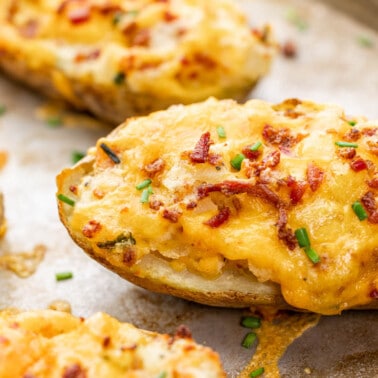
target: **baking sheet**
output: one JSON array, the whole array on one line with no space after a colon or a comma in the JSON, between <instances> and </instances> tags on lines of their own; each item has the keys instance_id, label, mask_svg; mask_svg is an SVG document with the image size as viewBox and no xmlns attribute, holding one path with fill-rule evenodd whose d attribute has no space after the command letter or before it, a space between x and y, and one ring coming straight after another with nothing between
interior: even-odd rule
<instances>
[{"instance_id":1,"label":"baking sheet","mask_svg":"<svg viewBox=\"0 0 378 378\"><path fill-rule=\"evenodd\" d=\"M52 302L58 299L70 301L74 315L85 317L97 311L105 311L123 321L129 321L140 327L156 331L172 333L180 323L188 325L197 341L211 346L220 353L229 377L236 377L251 358L253 351L244 349L239 345L246 331L238 325L243 311L211 308L148 292L132 285L97 264L75 246L58 220L55 197L55 176L64 167L71 164L71 151L84 151L100 137L108 133L110 127L75 116L68 117L61 127L50 127L42 117L47 101L0 76L0 104L6 105L7 111L0 119L0 151L7 151L8 161L0 173L0 191L4 192L8 232L0 244L0 256L7 252L31 251L38 243L47 247L45 258L31 277L23 280L10 272L0 270L0 308L15 307L26 309L46 308ZM269 22L273 25L279 42L284 43L290 40L296 45L297 56L292 59L279 55L269 76L261 81L251 96L276 103L290 96L343 105L348 114L365 115L372 119L378 119L378 36L376 32L319 2L294 0L238 0L254 26ZM279 365L282 377L367 377L378 376L378 313L370 311L352 311L339 316L323 317L316 327L307 331L288 348ZM56 283L55 272L71 271L74 275L73 279ZM361 38L370 41L370 47L363 43Z\"/></svg>"}]
</instances>

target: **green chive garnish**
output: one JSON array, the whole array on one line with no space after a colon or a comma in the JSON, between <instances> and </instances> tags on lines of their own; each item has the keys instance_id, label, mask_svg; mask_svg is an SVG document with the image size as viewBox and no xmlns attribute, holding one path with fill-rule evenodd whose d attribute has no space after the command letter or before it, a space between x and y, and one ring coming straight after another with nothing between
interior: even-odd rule
<instances>
[{"instance_id":1,"label":"green chive garnish","mask_svg":"<svg viewBox=\"0 0 378 378\"><path fill-rule=\"evenodd\" d=\"M113 21L112 19L113 25L117 25L120 21L122 17L123 13L121 12L116 12L113 17Z\"/></svg>"},{"instance_id":2,"label":"green chive garnish","mask_svg":"<svg viewBox=\"0 0 378 378\"><path fill-rule=\"evenodd\" d=\"M287 11L286 16L287 21L288 21L295 26L296 26L299 31L303 31L307 29L308 28L308 24L302 19L295 9L291 8Z\"/></svg>"},{"instance_id":3,"label":"green chive garnish","mask_svg":"<svg viewBox=\"0 0 378 378\"><path fill-rule=\"evenodd\" d=\"M341 141L339 141L335 142L336 145L340 147L341 147L358 148L358 144L354 143Z\"/></svg>"},{"instance_id":4,"label":"green chive garnish","mask_svg":"<svg viewBox=\"0 0 378 378\"><path fill-rule=\"evenodd\" d=\"M253 345L257 337L256 333L252 332L249 332L244 338L242 342L242 346L245 348L250 349Z\"/></svg>"},{"instance_id":5,"label":"green chive garnish","mask_svg":"<svg viewBox=\"0 0 378 378\"><path fill-rule=\"evenodd\" d=\"M220 138L226 138L226 134L225 130L223 126L218 126L216 130L219 137Z\"/></svg>"},{"instance_id":6,"label":"green chive garnish","mask_svg":"<svg viewBox=\"0 0 378 378\"><path fill-rule=\"evenodd\" d=\"M243 154L238 154L233 158L231 159L230 163L233 168L240 171L242 162L245 158L245 155Z\"/></svg>"},{"instance_id":7,"label":"green chive garnish","mask_svg":"<svg viewBox=\"0 0 378 378\"><path fill-rule=\"evenodd\" d=\"M56 280L57 281L61 281L73 278L73 273L71 272L59 272L61 273L57 273L55 274Z\"/></svg>"},{"instance_id":8,"label":"green chive garnish","mask_svg":"<svg viewBox=\"0 0 378 378\"><path fill-rule=\"evenodd\" d=\"M66 196L62 194L58 194L57 197L60 201L65 203L70 206L74 206L75 205L75 201Z\"/></svg>"},{"instance_id":9,"label":"green chive garnish","mask_svg":"<svg viewBox=\"0 0 378 378\"><path fill-rule=\"evenodd\" d=\"M149 196L154 193L153 192L151 185L150 187L149 185L149 187L143 190L140 201L142 203L147 203L149 200Z\"/></svg>"},{"instance_id":10,"label":"green chive garnish","mask_svg":"<svg viewBox=\"0 0 378 378\"><path fill-rule=\"evenodd\" d=\"M261 367L253 371L249 374L249 377L252 378L258 377L264 373L265 371L264 367Z\"/></svg>"},{"instance_id":11,"label":"green chive garnish","mask_svg":"<svg viewBox=\"0 0 378 378\"><path fill-rule=\"evenodd\" d=\"M0 116L1 116L6 113L6 109L7 110L5 105L0 105Z\"/></svg>"},{"instance_id":12,"label":"green chive garnish","mask_svg":"<svg viewBox=\"0 0 378 378\"><path fill-rule=\"evenodd\" d=\"M136 189L139 190L141 190L147 188L152 182L152 180L151 179L147 179L141 182L137 185L136 184Z\"/></svg>"},{"instance_id":13,"label":"green chive garnish","mask_svg":"<svg viewBox=\"0 0 378 378\"><path fill-rule=\"evenodd\" d=\"M167 373L166 372L162 372L155 378L166 378L167 377Z\"/></svg>"},{"instance_id":14,"label":"green chive garnish","mask_svg":"<svg viewBox=\"0 0 378 378\"><path fill-rule=\"evenodd\" d=\"M252 151L256 151L261 147L262 143L259 141L255 143L250 147L251 152Z\"/></svg>"},{"instance_id":15,"label":"green chive garnish","mask_svg":"<svg viewBox=\"0 0 378 378\"><path fill-rule=\"evenodd\" d=\"M139 11L138 13L138 10L131 10L127 12L128 15L133 16L134 16L134 17L138 15Z\"/></svg>"},{"instance_id":16,"label":"green chive garnish","mask_svg":"<svg viewBox=\"0 0 378 378\"><path fill-rule=\"evenodd\" d=\"M309 259L313 262L312 263L316 264L320 262L320 257L317 253L312 247L308 246L309 247L305 247L304 250Z\"/></svg>"},{"instance_id":17,"label":"green chive garnish","mask_svg":"<svg viewBox=\"0 0 378 378\"><path fill-rule=\"evenodd\" d=\"M243 317L241 321L241 324L243 327L255 329L255 328L259 328L261 325L261 319L257 317L249 316L245 317Z\"/></svg>"},{"instance_id":18,"label":"green chive garnish","mask_svg":"<svg viewBox=\"0 0 378 378\"><path fill-rule=\"evenodd\" d=\"M362 221L368 218L368 215L361 203L359 201L355 201L352 205L352 208L355 214L356 214L360 221Z\"/></svg>"},{"instance_id":19,"label":"green chive garnish","mask_svg":"<svg viewBox=\"0 0 378 378\"><path fill-rule=\"evenodd\" d=\"M347 122L349 123L350 126L354 126L358 123L356 121L352 120Z\"/></svg>"},{"instance_id":20,"label":"green chive garnish","mask_svg":"<svg viewBox=\"0 0 378 378\"><path fill-rule=\"evenodd\" d=\"M308 234L306 229L304 228L300 228L296 230L295 231L295 235L297 239L298 243L301 248L309 247L310 246L310 242Z\"/></svg>"},{"instance_id":21,"label":"green chive garnish","mask_svg":"<svg viewBox=\"0 0 378 378\"><path fill-rule=\"evenodd\" d=\"M85 153L78 151L73 151L71 155L71 160L73 164L75 164L82 159L85 155Z\"/></svg>"},{"instance_id":22,"label":"green chive garnish","mask_svg":"<svg viewBox=\"0 0 378 378\"><path fill-rule=\"evenodd\" d=\"M360 45L364 47L369 48L373 47L374 44L373 43L372 39L364 35L360 35L359 37L358 35L357 41Z\"/></svg>"},{"instance_id":23,"label":"green chive garnish","mask_svg":"<svg viewBox=\"0 0 378 378\"><path fill-rule=\"evenodd\" d=\"M48 118L46 121L48 125L48 126L53 127L58 127L62 125L62 117L58 115L57 116L53 116Z\"/></svg>"},{"instance_id":24,"label":"green chive garnish","mask_svg":"<svg viewBox=\"0 0 378 378\"><path fill-rule=\"evenodd\" d=\"M119 72L114 76L113 80L114 84L118 85L122 85L124 83L125 79L125 74L123 72Z\"/></svg>"},{"instance_id":25,"label":"green chive garnish","mask_svg":"<svg viewBox=\"0 0 378 378\"><path fill-rule=\"evenodd\" d=\"M115 164L119 164L121 162L117 155L104 143L101 143L100 147L102 148L102 149L109 157Z\"/></svg>"}]
</instances>

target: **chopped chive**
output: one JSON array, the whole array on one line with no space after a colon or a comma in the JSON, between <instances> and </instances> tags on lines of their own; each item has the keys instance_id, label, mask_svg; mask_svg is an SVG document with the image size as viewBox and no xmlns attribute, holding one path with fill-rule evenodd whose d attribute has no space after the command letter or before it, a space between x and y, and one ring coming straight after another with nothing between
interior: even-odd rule
<instances>
[{"instance_id":1,"label":"chopped chive","mask_svg":"<svg viewBox=\"0 0 378 378\"><path fill-rule=\"evenodd\" d=\"M340 147L341 147L358 148L358 144L354 143L341 141L339 141L335 142L336 145Z\"/></svg>"},{"instance_id":2,"label":"chopped chive","mask_svg":"<svg viewBox=\"0 0 378 378\"><path fill-rule=\"evenodd\" d=\"M249 316L245 317L243 317L241 321L241 324L243 327L255 329L253 328L259 328L261 325L261 319L257 317Z\"/></svg>"},{"instance_id":3,"label":"chopped chive","mask_svg":"<svg viewBox=\"0 0 378 378\"><path fill-rule=\"evenodd\" d=\"M125 79L125 74L123 72L119 72L114 76L113 80L114 84L118 85L122 85L124 83Z\"/></svg>"},{"instance_id":4,"label":"chopped chive","mask_svg":"<svg viewBox=\"0 0 378 378\"><path fill-rule=\"evenodd\" d=\"M140 202L143 203L147 203L149 201L149 197L152 193L153 195L153 191L151 186L148 186L148 188L144 189L141 196Z\"/></svg>"},{"instance_id":5,"label":"chopped chive","mask_svg":"<svg viewBox=\"0 0 378 378\"><path fill-rule=\"evenodd\" d=\"M304 228L300 228L296 230L295 231L295 235L297 239L298 243L301 248L308 247L310 246L310 242L308 234L306 229Z\"/></svg>"},{"instance_id":6,"label":"chopped chive","mask_svg":"<svg viewBox=\"0 0 378 378\"><path fill-rule=\"evenodd\" d=\"M249 332L244 338L242 342L242 346L245 348L250 349L253 345L257 337L256 333L252 332Z\"/></svg>"},{"instance_id":7,"label":"chopped chive","mask_svg":"<svg viewBox=\"0 0 378 378\"><path fill-rule=\"evenodd\" d=\"M226 138L226 134L225 130L223 126L218 126L216 130L219 137L220 138Z\"/></svg>"},{"instance_id":8,"label":"chopped chive","mask_svg":"<svg viewBox=\"0 0 378 378\"><path fill-rule=\"evenodd\" d=\"M360 221L362 221L368 218L368 215L361 203L359 201L355 201L352 205L352 208L355 214L356 214Z\"/></svg>"},{"instance_id":9,"label":"chopped chive","mask_svg":"<svg viewBox=\"0 0 378 378\"><path fill-rule=\"evenodd\" d=\"M66 203L68 205L73 206L75 205L75 201L62 194L58 194L57 197L60 201Z\"/></svg>"},{"instance_id":10,"label":"chopped chive","mask_svg":"<svg viewBox=\"0 0 378 378\"><path fill-rule=\"evenodd\" d=\"M347 122L349 123L350 126L354 126L358 123L356 121L352 120Z\"/></svg>"},{"instance_id":11,"label":"chopped chive","mask_svg":"<svg viewBox=\"0 0 378 378\"><path fill-rule=\"evenodd\" d=\"M115 164L119 164L121 162L119 158L105 143L101 143L100 147L102 148L102 149Z\"/></svg>"},{"instance_id":12,"label":"chopped chive","mask_svg":"<svg viewBox=\"0 0 378 378\"><path fill-rule=\"evenodd\" d=\"M134 17L138 15L139 11L138 13L138 10L131 10L127 12L128 15L133 16L134 16Z\"/></svg>"},{"instance_id":13,"label":"chopped chive","mask_svg":"<svg viewBox=\"0 0 378 378\"><path fill-rule=\"evenodd\" d=\"M167 377L167 373L166 372L162 372L155 378L166 378Z\"/></svg>"},{"instance_id":14,"label":"chopped chive","mask_svg":"<svg viewBox=\"0 0 378 378\"><path fill-rule=\"evenodd\" d=\"M358 35L357 41L360 45L364 47L369 48L373 47L374 44L372 40L368 37L364 35L360 35L359 37Z\"/></svg>"},{"instance_id":15,"label":"chopped chive","mask_svg":"<svg viewBox=\"0 0 378 378\"><path fill-rule=\"evenodd\" d=\"M258 377L264 373L265 371L264 367L261 367L253 371L249 374L249 377L252 378Z\"/></svg>"},{"instance_id":16,"label":"chopped chive","mask_svg":"<svg viewBox=\"0 0 378 378\"><path fill-rule=\"evenodd\" d=\"M313 264L316 264L320 262L320 257L317 253L312 247L308 246L304 248L304 250L309 259L311 260Z\"/></svg>"},{"instance_id":17,"label":"chopped chive","mask_svg":"<svg viewBox=\"0 0 378 378\"><path fill-rule=\"evenodd\" d=\"M7 109L5 105L0 105L0 116L1 116L6 113Z\"/></svg>"},{"instance_id":18,"label":"chopped chive","mask_svg":"<svg viewBox=\"0 0 378 378\"><path fill-rule=\"evenodd\" d=\"M261 147L262 143L259 141L255 143L250 147L251 152L252 151L256 151Z\"/></svg>"},{"instance_id":19,"label":"chopped chive","mask_svg":"<svg viewBox=\"0 0 378 378\"><path fill-rule=\"evenodd\" d=\"M232 158L230 162L231 165L234 169L239 170L241 169L241 165L243 160L245 159L245 155L243 154L238 154Z\"/></svg>"},{"instance_id":20,"label":"chopped chive","mask_svg":"<svg viewBox=\"0 0 378 378\"><path fill-rule=\"evenodd\" d=\"M51 127L58 127L62 125L62 117L58 115L54 116L53 116L46 119L47 125Z\"/></svg>"},{"instance_id":21,"label":"chopped chive","mask_svg":"<svg viewBox=\"0 0 378 378\"><path fill-rule=\"evenodd\" d=\"M113 17L112 21L113 25L117 25L120 21L122 17L123 13L121 12L116 12Z\"/></svg>"},{"instance_id":22,"label":"chopped chive","mask_svg":"<svg viewBox=\"0 0 378 378\"><path fill-rule=\"evenodd\" d=\"M73 151L71 155L71 160L73 164L75 164L82 159L85 155L85 153L78 151Z\"/></svg>"},{"instance_id":23,"label":"chopped chive","mask_svg":"<svg viewBox=\"0 0 378 378\"><path fill-rule=\"evenodd\" d=\"M61 273L57 273L55 274L56 280L56 281L60 281L69 279L73 278L73 273L71 272L59 272Z\"/></svg>"},{"instance_id":24,"label":"chopped chive","mask_svg":"<svg viewBox=\"0 0 378 378\"><path fill-rule=\"evenodd\" d=\"M297 27L298 30L303 31L307 29L308 29L308 25L300 16L295 9L291 8L287 11L286 15L286 19L292 24Z\"/></svg>"},{"instance_id":25,"label":"chopped chive","mask_svg":"<svg viewBox=\"0 0 378 378\"><path fill-rule=\"evenodd\" d=\"M147 188L152 182L152 180L151 179L147 179L141 182L137 185L136 184L136 189L139 190L141 190Z\"/></svg>"}]
</instances>

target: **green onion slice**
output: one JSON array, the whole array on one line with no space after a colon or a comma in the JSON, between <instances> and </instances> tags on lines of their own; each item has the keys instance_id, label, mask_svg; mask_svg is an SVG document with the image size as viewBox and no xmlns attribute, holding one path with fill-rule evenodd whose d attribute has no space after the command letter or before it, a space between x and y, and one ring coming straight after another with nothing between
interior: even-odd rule
<instances>
[{"instance_id":1,"label":"green onion slice","mask_svg":"<svg viewBox=\"0 0 378 378\"><path fill-rule=\"evenodd\" d=\"M140 202L143 203L147 203L149 200L150 195L153 194L153 191L151 186L148 186L148 188L144 189L141 196Z\"/></svg>"},{"instance_id":2,"label":"green onion slice","mask_svg":"<svg viewBox=\"0 0 378 378\"><path fill-rule=\"evenodd\" d=\"M297 239L298 243L301 248L309 247L310 246L310 242L308 234L306 229L304 228L300 228L296 230L295 231L295 235Z\"/></svg>"},{"instance_id":3,"label":"green onion slice","mask_svg":"<svg viewBox=\"0 0 378 378\"><path fill-rule=\"evenodd\" d=\"M242 346L245 348L250 349L253 345L257 338L257 337L256 333L252 332L249 332L244 338L242 342Z\"/></svg>"},{"instance_id":4,"label":"green onion slice","mask_svg":"<svg viewBox=\"0 0 378 378\"><path fill-rule=\"evenodd\" d=\"M355 214L356 214L360 221L362 221L368 218L368 215L363 206L359 201L356 201L352 204L352 208Z\"/></svg>"},{"instance_id":5,"label":"green onion slice","mask_svg":"<svg viewBox=\"0 0 378 378\"><path fill-rule=\"evenodd\" d=\"M355 126L357 123L357 121L351 120L352 121L348 121L349 125L351 126Z\"/></svg>"},{"instance_id":6,"label":"green onion slice","mask_svg":"<svg viewBox=\"0 0 378 378\"><path fill-rule=\"evenodd\" d=\"M7 109L5 105L0 105L0 116L6 113Z\"/></svg>"},{"instance_id":7,"label":"green onion slice","mask_svg":"<svg viewBox=\"0 0 378 378\"><path fill-rule=\"evenodd\" d=\"M265 371L264 367L261 367L253 371L249 374L249 377L252 378L258 377L264 373Z\"/></svg>"},{"instance_id":8,"label":"green onion slice","mask_svg":"<svg viewBox=\"0 0 378 378\"><path fill-rule=\"evenodd\" d=\"M259 328L261 325L261 319L257 317L251 316L245 316L247 317L243 317L241 321L241 324L243 327L255 329L253 328Z\"/></svg>"},{"instance_id":9,"label":"green onion slice","mask_svg":"<svg viewBox=\"0 0 378 378\"><path fill-rule=\"evenodd\" d=\"M147 188L152 182L152 180L150 179L146 179L144 180L138 184L136 185L136 189L139 190L141 190Z\"/></svg>"},{"instance_id":10,"label":"green onion slice","mask_svg":"<svg viewBox=\"0 0 378 378\"><path fill-rule=\"evenodd\" d=\"M48 126L52 127L56 127L61 126L63 121L62 122L62 117L60 115L56 115L56 116L49 117L46 121L48 125Z\"/></svg>"},{"instance_id":11,"label":"green onion slice","mask_svg":"<svg viewBox=\"0 0 378 378\"><path fill-rule=\"evenodd\" d=\"M236 156L231 159L230 163L233 168L237 170L240 170L241 168L242 161L246 158L244 154L237 154Z\"/></svg>"},{"instance_id":12,"label":"green onion slice","mask_svg":"<svg viewBox=\"0 0 378 378\"><path fill-rule=\"evenodd\" d=\"M57 197L60 201L65 203L70 206L74 206L75 205L75 201L71 199L63 194L58 194Z\"/></svg>"},{"instance_id":13,"label":"green onion slice","mask_svg":"<svg viewBox=\"0 0 378 378\"><path fill-rule=\"evenodd\" d=\"M226 138L226 134L225 130L223 126L218 126L216 130L219 137L220 138Z\"/></svg>"},{"instance_id":14,"label":"green onion slice","mask_svg":"<svg viewBox=\"0 0 378 378\"><path fill-rule=\"evenodd\" d=\"M357 41L361 46L369 48L373 47L374 44L372 40L368 37L364 35L360 35L359 37L358 35Z\"/></svg>"},{"instance_id":15,"label":"green onion slice","mask_svg":"<svg viewBox=\"0 0 378 378\"><path fill-rule=\"evenodd\" d=\"M73 151L71 155L71 160L73 164L75 164L82 159L85 155L85 153L78 151Z\"/></svg>"},{"instance_id":16,"label":"green onion slice","mask_svg":"<svg viewBox=\"0 0 378 378\"><path fill-rule=\"evenodd\" d=\"M162 372L156 377L159 378L166 378L167 377L167 373L166 372Z\"/></svg>"},{"instance_id":17,"label":"green onion slice","mask_svg":"<svg viewBox=\"0 0 378 378\"><path fill-rule=\"evenodd\" d=\"M57 281L61 281L73 278L73 273L71 272L60 272L55 274L56 280Z\"/></svg>"},{"instance_id":18,"label":"green onion slice","mask_svg":"<svg viewBox=\"0 0 378 378\"><path fill-rule=\"evenodd\" d=\"M122 85L124 83L125 79L125 74L123 72L119 72L114 76L113 80L114 84L118 85Z\"/></svg>"},{"instance_id":19,"label":"green onion slice","mask_svg":"<svg viewBox=\"0 0 378 378\"><path fill-rule=\"evenodd\" d=\"M119 158L105 143L101 143L100 147L102 148L102 149L115 164L119 164L121 162Z\"/></svg>"},{"instance_id":20,"label":"green onion slice","mask_svg":"<svg viewBox=\"0 0 378 378\"><path fill-rule=\"evenodd\" d=\"M313 264L316 264L320 262L320 257L314 249L309 246L307 247L305 247L304 250L306 254Z\"/></svg>"},{"instance_id":21,"label":"green onion slice","mask_svg":"<svg viewBox=\"0 0 378 378\"><path fill-rule=\"evenodd\" d=\"M339 141L335 142L336 145L340 147L341 147L358 148L358 144L354 143L341 141Z\"/></svg>"},{"instance_id":22,"label":"green onion slice","mask_svg":"<svg viewBox=\"0 0 378 378\"><path fill-rule=\"evenodd\" d=\"M255 143L250 147L251 152L252 151L256 151L261 147L262 143L259 141Z\"/></svg>"}]
</instances>

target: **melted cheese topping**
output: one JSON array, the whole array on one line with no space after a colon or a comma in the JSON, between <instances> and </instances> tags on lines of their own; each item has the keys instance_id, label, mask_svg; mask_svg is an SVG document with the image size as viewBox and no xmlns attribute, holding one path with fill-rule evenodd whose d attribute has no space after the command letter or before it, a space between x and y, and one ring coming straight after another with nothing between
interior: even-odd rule
<instances>
[{"instance_id":1,"label":"melted cheese topping","mask_svg":"<svg viewBox=\"0 0 378 378\"><path fill-rule=\"evenodd\" d=\"M209 348L198 345L189 337L183 335L171 337L164 334L159 334L138 329L127 323L121 323L108 315L99 313L85 320L77 318L67 313L50 310L17 313L4 311L0 313L0 374L1 378L36 377L76 377L99 378L106 377L155 378L159 377L212 378L225 377L217 354Z\"/></svg>"},{"instance_id":2,"label":"melted cheese topping","mask_svg":"<svg viewBox=\"0 0 378 378\"><path fill-rule=\"evenodd\" d=\"M211 99L201 104L173 107L166 111L131 120L97 143L97 147L89 150L95 164L76 186L63 193L77 202L73 208L65 204L70 230L97 254L120 269L129 269L145 255L156 253L172 262L172 267L179 270L188 269L210 279L221 274L226 261L235 261L246 266L261 281L269 280L280 284L284 298L291 306L326 314L338 313L345 309L371 302L378 287L378 234L373 212L368 220L360 221L352 209L352 204L370 192L374 201L377 194L378 160L377 156L378 124L359 118L353 129L339 107L290 100L275 106L254 99L241 106L232 101L218 101ZM304 227L308 232L312 247L320 257L320 263L313 264L296 242L293 231ZM243 159L240 172L229 165L233 157L259 140L262 144L258 158ZM194 162L191 157L206 132L211 136L205 163ZM149 176L152 181L148 203L141 203L141 191L135 187ZM347 150L334 144L351 138L352 128L357 136L357 148ZM200 187L232 182L223 189L200 196ZM119 157L121 163L115 164L100 146L104 143ZM223 126L227 138L220 138L216 130L219 125ZM365 167L361 170L353 169L356 160L364 161ZM235 183L246 185L250 189L239 192L234 188ZM281 230L278 224L282 212L288 217ZM274 154L281 156L279 162L271 160ZM226 207L229 214L216 224L224 214ZM159 168L151 173L151 167Z\"/></svg>"},{"instance_id":3,"label":"melted cheese topping","mask_svg":"<svg viewBox=\"0 0 378 378\"><path fill-rule=\"evenodd\" d=\"M121 72L131 92L144 93L162 98L179 98L181 102L194 102L212 95L227 97L237 88L246 88L267 72L274 49L268 29L261 33L252 33L244 16L230 0L206 2L198 0L173 0L165 2L149 0L85 0L75 1L51 0L3 0L0 5L0 48L15 55L35 70L43 69L52 79L56 87L67 100L77 104L80 99L74 98L73 90L65 78L79 78L85 84L96 83L106 92L106 88L115 86L114 79Z\"/></svg>"}]
</instances>

